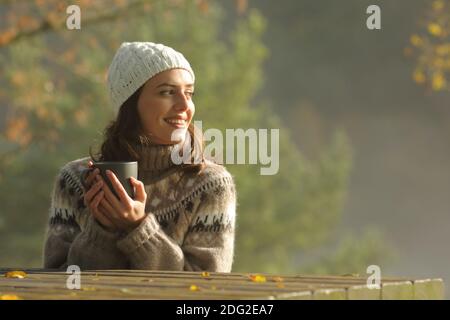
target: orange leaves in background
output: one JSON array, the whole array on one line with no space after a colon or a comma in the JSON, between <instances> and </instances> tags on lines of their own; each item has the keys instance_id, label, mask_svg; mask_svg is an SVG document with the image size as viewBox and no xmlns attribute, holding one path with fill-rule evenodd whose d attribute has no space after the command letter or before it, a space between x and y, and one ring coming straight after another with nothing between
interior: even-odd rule
<instances>
[{"instance_id":1,"label":"orange leaves in background","mask_svg":"<svg viewBox=\"0 0 450 320\"><path fill-rule=\"evenodd\" d=\"M88 118L88 113L86 109L83 109L79 108L74 112L74 116L76 121L79 125L81 125L85 124Z\"/></svg>"},{"instance_id":2,"label":"orange leaves in background","mask_svg":"<svg viewBox=\"0 0 450 320\"><path fill-rule=\"evenodd\" d=\"M126 0L114 0L115 4L120 7L125 7L127 5L128 1Z\"/></svg>"},{"instance_id":3,"label":"orange leaves in background","mask_svg":"<svg viewBox=\"0 0 450 320\"><path fill-rule=\"evenodd\" d=\"M28 145L32 137L28 127L29 127L28 120L26 116L21 115L9 119L6 125L5 136L9 141L17 143L22 146Z\"/></svg>"},{"instance_id":4,"label":"orange leaves in background","mask_svg":"<svg viewBox=\"0 0 450 320\"><path fill-rule=\"evenodd\" d=\"M421 84L425 83L426 79L424 72L421 70L415 70L413 74L413 79L417 84Z\"/></svg>"},{"instance_id":5,"label":"orange leaves in background","mask_svg":"<svg viewBox=\"0 0 450 320\"><path fill-rule=\"evenodd\" d=\"M67 63L71 64L75 61L76 55L76 51L73 49L72 49L65 51L61 56L62 60Z\"/></svg>"},{"instance_id":6,"label":"orange leaves in background","mask_svg":"<svg viewBox=\"0 0 450 320\"><path fill-rule=\"evenodd\" d=\"M417 34L413 34L410 38L410 41L412 45L416 47L420 47L422 46L424 42L422 38L418 35Z\"/></svg>"},{"instance_id":7,"label":"orange leaves in background","mask_svg":"<svg viewBox=\"0 0 450 320\"><path fill-rule=\"evenodd\" d=\"M445 0L436 0L438 1L434 1L432 5L432 9L435 11L439 11L443 10L445 6L444 1Z\"/></svg>"},{"instance_id":8,"label":"orange leaves in background","mask_svg":"<svg viewBox=\"0 0 450 320\"><path fill-rule=\"evenodd\" d=\"M443 73L439 72L437 72L433 74L432 79L432 89L436 91L439 91L445 88L447 81Z\"/></svg>"},{"instance_id":9,"label":"orange leaves in background","mask_svg":"<svg viewBox=\"0 0 450 320\"><path fill-rule=\"evenodd\" d=\"M44 0L36 0L34 1L37 6L42 6L48 1Z\"/></svg>"},{"instance_id":10,"label":"orange leaves in background","mask_svg":"<svg viewBox=\"0 0 450 320\"><path fill-rule=\"evenodd\" d=\"M239 14L243 14L247 11L248 5L248 0L235 0L235 4L236 12ZM196 3L198 8L201 13L206 14L209 12L209 7L208 0L197 0Z\"/></svg>"},{"instance_id":11,"label":"orange leaves in background","mask_svg":"<svg viewBox=\"0 0 450 320\"><path fill-rule=\"evenodd\" d=\"M197 0L197 6L201 13L206 14L208 13L209 9L209 5L207 1L208 0Z\"/></svg>"},{"instance_id":12,"label":"orange leaves in background","mask_svg":"<svg viewBox=\"0 0 450 320\"><path fill-rule=\"evenodd\" d=\"M236 9L238 14L242 14L246 12L248 5L248 1L246 0L236 0Z\"/></svg>"},{"instance_id":13,"label":"orange leaves in background","mask_svg":"<svg viewBox=\"0 0 450 320\"><path fill-rule=\"evenodd\" d=\"M0 33L0 46L4 45L8 43L14 38L15 38L18 32L17 28L13 27L11 27L1 32Z\"/></svg>"},{"instance_id":14,"label":"orange leaves in background","mask_svg":"<svg viewBox=\"0 0 450 320\"><path fill-rule=\"evenodd\" d=\"M18 18L17 25L19 29L26 29L35 28L39 25L39 21L36 19L28 15L23 15L25 16L21 16Z\"/></svg>"},{"instance_id":15,"label":"orange leaves in background","mask_svg":"<svg viewBox=\"0 0 450 320\"><path fill-rule=\"evenodd\" d=\"M48 31L49 29L58 30L64 29L67 17L66 10L68 6L75 4L79 6L84 15L84 23L91 23L103 19L105 11L116 11L118 18L131 7L140 6L142 10L146 12L150 11L152 6L151 1L123 0L106 1L80 0L74 3L68 0L36 0L25 2L11 2L0 7L7 17L0 14L0 19L8 22L2 31L0 28L0 46L4 46L9 44L20 38L24 35L30 37ZM235 7L238 14L244 14L248 9L248 0L235 0ZM208 0L197 0L196 5L199 11L205 14L209 13L209 7ZM174 5L183 3L186 0L171 0Z\"/></svg>"},{"instance_id":16,"label":"orange leaves in background","mask_svg":"<svg viewBox=\"0 0 450 320\"><path fill-rule=\"evenodd\" d=\"M412 74L412 79L416 84L425 86L434 91L450 90L450 1L444 0L433 0L424 20L421 31L411 35L409 40L411 46L406 47L404 52L407 57L414 57L416 60L416 65Z\"/></svg>"},{"instance_id":17,"label":"orange leaves in background","mask_svg":"<svg viewBox=\"0 0 450 320\"><path fill-rule=\"evenodd\" d=\"M428 25L428 32L432 35L436 37L442 36L444 32L441 26L437 23L431 23L429 24Z\"/></svg>"},{"instance_id":18,"label":"orange leaves in background","mask_svg":"<svg viewBox=\"0 0 450 320\"><path fill-rule=\"evenodd\" d=\"M26 74L23 72L18 71L13 74L11 78L11 82L16 86L23 86L26 82Z\"/></svg>"}]
</instances>

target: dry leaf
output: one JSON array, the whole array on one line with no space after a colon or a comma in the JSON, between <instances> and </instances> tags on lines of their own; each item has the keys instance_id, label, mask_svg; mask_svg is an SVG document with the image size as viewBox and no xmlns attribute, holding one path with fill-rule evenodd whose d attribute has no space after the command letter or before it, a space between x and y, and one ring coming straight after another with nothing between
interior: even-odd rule
<instances>
[{"instance_id":1,"label":"dry leaf","mask_svg":"<svg viewBox=\"0 0 450 320\"><path fill-rule=\"evenodd\" d=\"M11 271L4 274L6 275L3 275L7 278L17 278L22 279L27 277L27 274L23 271Z\"/></svg>"},{"instance_id":2,"label":"dry leaf","mask_svg":"<svg viewBox=\"0 0 450 320\"><path fill-rule=\"evenodd\" d=\"M120 289L121 292L126 293L132 293L132 291L131 290L126 288L124 288Z\"/></svg>"},{"instance_id":3,"label":"dry leaf","mask_svg":"<svg viewBox=\"0 0 450 320\"><path fill-rule=\"evenodd\" d=\"M276 276L271 279L275 282L283 282L284 281L282 277Z\"/></svg>"},{"instance_id":4,"label":"dry leaf","mask_svg":"<svg viewBox=\"0 0 450 320\"><path fill-rule=\"evenodd\" d=\"M94 287L85 287L81 289L84 291L94 291L98 290Z\"/></svg>"},{"instance_id":5,"label":"dry leaf","mask_svg":"<svg viewBox=\"0 0 450 320\"><path fill-rule=\"evenodd\" d=\"M210 275L210 273L208 272L202 272L201 276L204 277L209 277Z\"/></svg>"},{"instance_id":6,"label":"dry leaf","mask_svg":"<svg viewBox=\"0 0 450 320\"><path fill-rule=\"evenodd\" d=\"M249 277L251 281L256 282L262 283L266 282L266 277L262 275L250 275Z\"/></svg>"},{"instance_id":7,"label":"dry leaf","mask_svg":"<svg viewBox=\"0 0 450 320\"><path fill-rule=\"evenodd\" d=\"M20 300L22 299L18 296L13 294L3 294L5 295L0 295L0 300Z\"/></svg>"},{"instance_id":8,"label":"dry leaf","mask_svg":"<svg viewBox=\"0 0 450 320\"><path fill-rule=\"evenodd\" d=\"M198 291L201 289L199 287L195 285L191 285L190 287L190 291Z\"/></svg>"}]
</instances>

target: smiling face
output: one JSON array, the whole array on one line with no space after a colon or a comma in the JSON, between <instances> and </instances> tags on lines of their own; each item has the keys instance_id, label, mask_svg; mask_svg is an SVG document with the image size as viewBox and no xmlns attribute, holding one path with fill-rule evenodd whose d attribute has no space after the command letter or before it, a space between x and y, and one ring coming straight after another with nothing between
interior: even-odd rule
<instances>
[{"instance_id":1,"label":"smiling face","mask_svg":"<svg viewBox=\"0 0 450 320\"><path fill-rule=\"evenodd\" d=\"M192 98L194 90L194 85L192 77L190 73L183 69L171 69L160 73L148 80L143 87L137 103L137 108L142 127L145 134L149 136L153 143L166 145L181 142L184 138L189 125L195 112L195 107Z\"/></svg>"}]
</instances>

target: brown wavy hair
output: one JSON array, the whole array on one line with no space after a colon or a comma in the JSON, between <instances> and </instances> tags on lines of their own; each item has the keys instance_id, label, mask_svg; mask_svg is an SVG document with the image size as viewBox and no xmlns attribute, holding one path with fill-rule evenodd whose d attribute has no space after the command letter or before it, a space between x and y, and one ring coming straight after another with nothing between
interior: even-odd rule
<instances>
[{"instance_id":1,"label":"brown wavy hair","mask_svg":"<svg viewBox=\"0 0 450 320\"><path fill-rule=\"evenodd\" d=\"M103 132L104 139L99 152L93 155L91 145L89 153L94 162L101 161L139 161L140 155L134 146L138 145L145 146L152 144L151 139L143 132L137 108L137 103L143 87L143 85L138 89L121 105L116 119L110 122ZM192 155L190 164L183 163L178 166L185 172L200 173L206 165L203 153L205 145L202 133L192 122L189 125L188 130L190 137Z\"/></svg>"}]
</instances>

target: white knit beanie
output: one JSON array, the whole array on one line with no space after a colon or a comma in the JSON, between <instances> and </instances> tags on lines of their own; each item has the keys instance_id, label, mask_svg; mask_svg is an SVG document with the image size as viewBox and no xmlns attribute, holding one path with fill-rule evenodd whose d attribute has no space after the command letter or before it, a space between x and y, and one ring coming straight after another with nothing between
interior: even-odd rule
<instances>
[{"instance_id":1,"label":"white knit beanie","mask_svg":"<svg viewBox=\"0 0 450 320\"><path fill-rule=\"evenodd\" d=\"M195 75L189 63L182 54L167 46L151 42L124 42L117 51L110 65L107 78L110 98L115 111L117 113L121 105L140 87L155 75L163 71L176 68L181 68L190 72L195 82Z\"/></svg>"}]
</instances>

